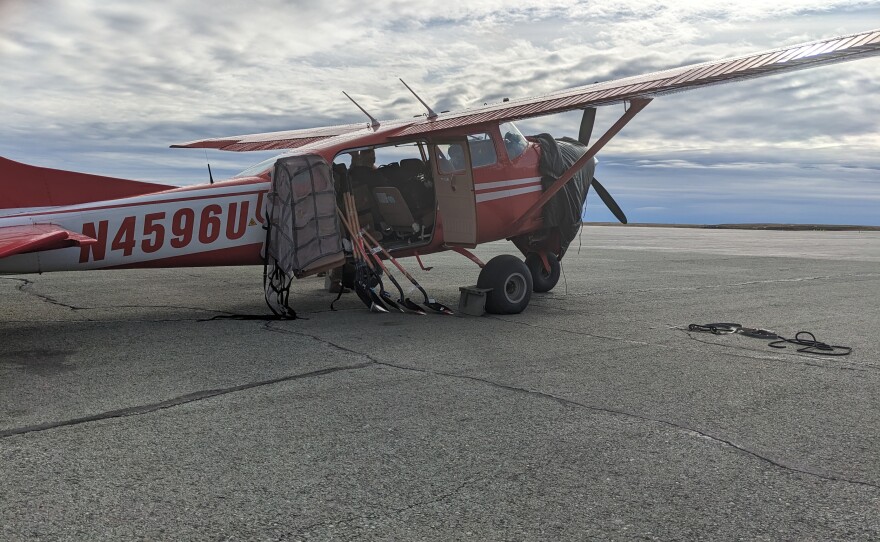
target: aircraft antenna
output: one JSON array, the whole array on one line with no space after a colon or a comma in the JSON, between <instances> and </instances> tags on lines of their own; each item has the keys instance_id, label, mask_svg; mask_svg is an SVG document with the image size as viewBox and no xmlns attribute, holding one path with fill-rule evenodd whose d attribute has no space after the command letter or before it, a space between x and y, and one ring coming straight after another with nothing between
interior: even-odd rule
<instances>
[{"instance_id":1,"label":"aircraft antenna","mask_svg":"<svg viewBox=\"0 0 880 542\"><path fill-rule=\"evenodd\" d=\"M406 84L402 78L398 78L401 82L416 98L428 111L427 119L433 119L438 116L436 112L420 97L416 93L410 86Z\"/></svg>"},{"instance_id":2,"label":"aircraft antenna","mask_svg":"<svg viewBox=\"0 0 880 542\"><path fill-rule=\"evenodd\" d=\"M380 126L380 123L362 107L349 95L343 90L343 94L363 112L371 121L370 125L374 130Z\"/></svg>"},{"instance_id":3,"label":"aircraft antenna","mask_svg":"<svg viewBox=\"0 0 880 542\"><path fill-rule=\"evenodd\" d=\"M209 173L209 178L210 184L214 184L214 180L213 178L210 164L208 160L207 150L205 150L206 161Z\"/></svg>"}]
</instances>

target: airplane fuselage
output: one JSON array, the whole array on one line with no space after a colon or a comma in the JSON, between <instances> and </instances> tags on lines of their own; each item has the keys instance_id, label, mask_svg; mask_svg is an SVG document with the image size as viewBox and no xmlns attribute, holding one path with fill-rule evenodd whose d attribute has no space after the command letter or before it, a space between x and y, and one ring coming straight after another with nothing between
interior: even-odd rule
<instances>
[{"instance_id":1,"label":"airplane fuselage","mask_svg":"<svg viewBox=\"0 0 880 542\"><path fill-rule=\"evenodd\" d=\"M0 273L35 273L76 270L258 264L262 262L261 250L265 239L264 220L266 195L271 183L262 176L168 190L139 196L65 206L41 208L0 217L0 227L36 224L53 224L98 240L93 244L16 255L0 260ZM542 193L541 179L538 169L540 150L532 144L516 161L508 161L504 155L496 164L472 169L476 210L477 244L511 237L534 229L540 225L540 218L525 225L518 231L511 231L510 226ZM391 251L400 257L448 250L443 232L443 211L441 207L435 232L428 242L414 248L402 247ZM336 151L329 149L327 160L332 161Z\"/></svg>"}]
</instances>

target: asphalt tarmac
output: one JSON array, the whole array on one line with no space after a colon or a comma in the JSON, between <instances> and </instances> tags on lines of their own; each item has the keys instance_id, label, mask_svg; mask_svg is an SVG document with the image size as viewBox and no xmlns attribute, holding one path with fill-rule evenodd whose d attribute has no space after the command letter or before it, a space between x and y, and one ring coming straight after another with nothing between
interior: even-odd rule
<instances>
[{"instance_id":1,"label":"asphalt tarmac","mask_svg":"<svg viewBox=\"0 0 880 542\"><path fill-rule=\"evenodd\" d=\"M565 279L549 294L536 294L524 314L497 316L371 314L350 293L333 313L321 278L298 281L291 296L302 318L294 321L235 320L216 316L265 314L260 268L107 271L0 278L0 540L586 540L877 540L880 530L880 232L799 232L587 227L563 261ZM828 343L853 347L850 356L834 357L768 347L767 340L686 331L689 323L734 322L791 337L803 329ZM476 283L477 266L457 254L425 257L435 269L415 276L439 300L456 306L460 287ZM514 250L503 241L475 250L483 259Z\"/></svg>"}]
</instances>

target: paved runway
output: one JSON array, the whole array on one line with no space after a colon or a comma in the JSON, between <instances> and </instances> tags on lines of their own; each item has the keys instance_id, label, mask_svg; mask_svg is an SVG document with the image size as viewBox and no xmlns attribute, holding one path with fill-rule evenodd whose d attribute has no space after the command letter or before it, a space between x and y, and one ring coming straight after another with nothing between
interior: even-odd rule
<instances>
[{"instance_id":1,"label":"paved runway","mask_svg":"<svg viewBox=\"0 0 880 542\"><path fill-rule=\"evenodd\" d=\"M781 539L796 540L877 540L880 530L880 233L754 231L587 227L563 261L566 279L550 294L535 295L524 314L499 317L380 315L368 313L352 293L331 313L321 278L298 281L292 297L304 320L273 322L212 319L226 314L265 314L258 267L70 273L0 278L0 539L385 540ZM758 338L686 332L688 323L735 322L791 336L804 329L826 342L853 347L851 356L835 358L774 349ZM455 254L426 257L435 270L416 276L439 300L456 305L459 286L476 283L477 266ZM495 243L476 250L484 258L514 250L510 243Z\"/></svg>"}]
</instances>

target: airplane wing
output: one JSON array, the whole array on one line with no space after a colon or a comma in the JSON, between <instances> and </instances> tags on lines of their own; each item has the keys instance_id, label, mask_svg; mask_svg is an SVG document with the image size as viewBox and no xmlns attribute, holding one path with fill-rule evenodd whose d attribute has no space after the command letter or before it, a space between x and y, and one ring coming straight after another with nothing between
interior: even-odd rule
<instances>
[{"instance_id":1,"label":"airplane wing","mask_svg":"<svg viewBox=\"0 0 880 542\"><path fill-rule=\"evenodd\" d=\"M171 148L207 148L231 151L250 151L292 149L332 137L345 134L364 129L369 125L365 123L354 124L295 130L224 137L206 139L171 145Z\"/></svg>"},{"instance_id":2,"label":"airplane wing","mask_svg":"<svg viewBox=\"0 0 880 542\"><path fill-rule=\"evenodd\" d=\"M433 120L421 120L397 134L404 136L436 131L492 121L510 121L623 102L638 98L649 98L707 86L794 71L868 57L880 54L880 29L815 41L733 58L708 62L574 88L537 97L510 101L491 105L482 108L443 115Z\"/></svg>"},{"instance_id":3,"label":"airplane wing","mask_svg":"<svg viewBox=\"0 0 880 542\"><path fill-rule=\"evenodd\" d=\"M400 127L394 137L422 134L484 123L488 121L511 121L624 102L637 98L648 98L713 85L799 70L880 55L880 29L824 39L733 58L702 63L569 89L537 97L518 99L473 109L441 114L434 118L411 121L382 121L383 126L393 122ZM286 149L296 148L324 139L364 129L369 125L364 123L330 127L200 140L171 147L208 148L235 151Z\"/></svg>"},{"instance_id":4,"label":"airplane wing","mask_svg":"<svg viewBox=\"0 0 880 542\"><path fill-rule=\"evenodd\" d=\"M64 229L56 225L50 224L32 224L26 225L0 227L0 259L17 254L88 245L97 242L96 239Z\"/></svg>"}]
</instances>

